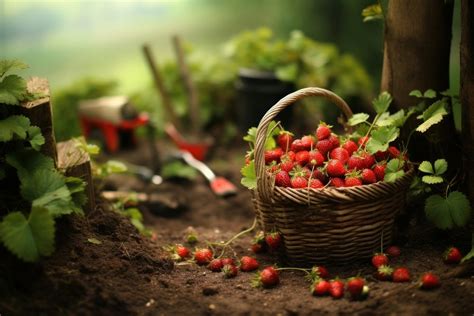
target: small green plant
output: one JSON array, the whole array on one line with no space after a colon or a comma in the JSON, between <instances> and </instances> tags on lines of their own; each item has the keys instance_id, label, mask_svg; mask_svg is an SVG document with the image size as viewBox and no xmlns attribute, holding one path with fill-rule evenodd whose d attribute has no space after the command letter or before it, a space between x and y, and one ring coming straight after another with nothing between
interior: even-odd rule
<instances>
[{"instance_id":1,"label":"small green plant","mask_svg":"<svg viewBox=\"0 0 474 316\"><path fill-rule=\"evenodd\" d=\"M132 193L126 197L120 199L112 205L114 210L123 216L127 217L132 225L144 236L151 237L152 231L144 226L143 221L143 216L140 210L136 206L138 202L136 195Z\"/></svg>"},{"instance_id":2,"label":"small green plant","mask_svg":"<svg viewBox=\"0 0 474 316\"><path fill-rule=\"evenodd\" d=\"M28 118L22 115L13 115L16 106L25 101L32 100L39 95L28 93L25 79L15 74L5 75L14 70L25 69L27 65L16 60L0 60L0 141L1 145L0 154L0 176L2 203L0 210L0 240L4 246L21 259L28 262L36 261L42 256L49 256L54 250L55 224L56 219L62 216L72 214L83 214L82 207L85 203L87 198L84 192L85 184L80 178L67 177L55 168L53 159L39 152L45 140L39 127L33 126Z\"/></svg>"}]
</instances>

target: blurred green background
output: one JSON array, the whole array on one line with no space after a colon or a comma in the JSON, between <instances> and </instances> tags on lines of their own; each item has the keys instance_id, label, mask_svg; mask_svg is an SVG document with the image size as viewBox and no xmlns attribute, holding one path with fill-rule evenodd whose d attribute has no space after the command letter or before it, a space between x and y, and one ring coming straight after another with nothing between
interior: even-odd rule
<instances>
[{"instance_id":1,"label":"blurred green background","mask_svg":"<svg viewBox=\"0 0 474 316\"><path fill-rule=\"evenodd\" d=\"M52 92L58 94L55 107L74 102L83 97L93 97L109 93L132 94L143 109L154 109L159 100L151 85L151 78L141 51L141 44L149 43L154 51L156 60L161 64L173 57L171 36L176 33L193 46L193 54L211 57L223 49L225 43L242 31L266 27L273 31L275 38L289 39L292 30L300 30L308 37L318 42L334 43L342 54L347 53L353 55L367 71L372 85L364 85L365 96L378 92L382 62L383 31L382 22L362 23L361 10L375 1L371 0L297 0L178 0L174 1L156 0L120 1L73 0L67 1L55 0L0 0L0 52L2 58L18 58L28 63L30 67L26 74L48 77ZM459 89L459 1L456 2L453 37L451 89L456 93ZM69 137L70 125L64 123L59 128L60 136ZM55 110L66 123L70 106ZM71 124L78 124L73 122L74 117L69 117ZM173 80L168 81L173 89ZM84 77L95 78L84 81ZM159 112L155 117L163 114Z\"/></svg>"}]
</instances>

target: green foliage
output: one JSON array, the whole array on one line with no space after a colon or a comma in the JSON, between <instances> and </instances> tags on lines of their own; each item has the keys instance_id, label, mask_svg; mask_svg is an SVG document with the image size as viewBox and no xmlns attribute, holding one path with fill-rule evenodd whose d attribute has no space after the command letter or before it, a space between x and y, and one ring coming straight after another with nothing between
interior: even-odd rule
<instances>
[{"instance_id":1,"label":"green foliage","mask_svg":"<svg viewBox=\"0 0 474 316\"><path fill-rule=\"evenodd\" d=\"M127 166L123 163L119 161L111 160L109 160L104 163L100 164L96 163L94 163L93 172L94 177L101 179L103 179L113 174L119 173L123 173L127 171Z\"/></svg>"},{"instance_id":2,"label":"green foliage","mask_svg":"<svg viewBox=\"0 0 474 316\"><path fill-rule=\"evenodd\" d=\"M0 59L0 77L2 77L8 72L12 70L20 70L28 68L29 66L25 63L17 59L9 60L2 59L1 61Z\"/></svg>"},{"instance_id":3,"label":"green foliage","mask_svg":"<svg viewBox=\"0 0 474 316\"><path fill-rule=\"evenodd\" d=\"M382 7L381 8L380 2L376 4L370 5L363 9L362 14L363 18L364 16L363 22L366 22L376 20L382 20L384 19Z\"/></svg>"},{"instance_id":4,"label":"green foliage","mask_svg":"<svg viewBox=\"0 0 474 316\"><path fill-rule=\"evenodd\" d=\"M168 163L163 166L161 174L163 178L167 179L172 178L182 178L190 180L194 180L197 176L197 171L193 168L190 166L180 161L174 161L169 163Z\"/></svg>"},{"instance_id":5,"label":"green foliage","mask_svg":"<svg viewBox=\"0 0 474 316\"><path fill-rule=\"evenodd\" d=\"M267 150L275 148L277 144L275 138L280 132L282 130L279 126L279 123L276 122L272 120L268 126L267 133L267 137L265 143L265 149ZM253 127L248 130L247 136L246 134L243 138L243 140L248 142L251 148L255 147L257 131L257 127Z\"/></svg>"},{"instance_id":6,"label":"green foliage","mask_svg":"<svg viewBox=\"0 0 474 316\"><path fill-rule=\"evenodd\" d=\"M423 175L422 180L423 182L429 184L435 184L442 183L444 180L442 176L447 170L448 165L446 160L444 159L439 159L435 161L434 166L428 161L423 161L420 165L418 169L420 171L429 175Z\"/></svg>"},{"instance_id":7,"label":"green foliage","mask_svg":"<svg viewBox=\"0 0 474 316\"><path fill-rule=\"evenodd\" d=\"M351 126L355 126L362 123L369 123L366 121L370 118L369 114L363 113L356 113L358 114L354 114L348 121L348 125Z\"/></svg>"},{"instance_id":8,"label":"green foliage","mask_svg":"<svg viewBox=\"0 0 474 316\"><path fill-rule=\"evenodd\" d=\"M389 143L393 141L398 138L399 134L399 129L394 126L383 126L378 129L374 129L370 134L370 140L367 142L366 147L367 151L371 154L374 154L379 151L385 151L389 148Z\"/></svg>"},{"instance_id":9,"label":"green foliage","mask_svg":"<svg viewBox=\"0 0 474 316\"><path fill-rule=\"evenodd\" d=\"M60 141L79 136L81 134L78 117L78 105L81 100L90 99L106 96L113 94L117 85L115 81L92 78L83 78L60 90L56 90L52 97L53 101L53 116L56 140Z\"/></svg>"},{"instance_id":10,"label":"green foliage","mask_svg":"<svg viewBox=\"0 0 474 316\"><path fill-rule=\"evenodd\" d=\"M454 191L445 197L438 195L433 195L427 198L425 205L425 213L428 219L437 227L441 229L450 229L456 226L459 227L464 227L469 222L470 216L470 206L469 201L465 195L458 191Z\"/></svg>"},{"instance_id":11,"label":"green foliage","mask_svg":"<svg viewBox=\"0 0 474 316\"><path fill-rule=\"evenodd\" d=\"M7 248L21 259L28 262L32 262L38 260L40 256L49 256L54 250L54 244L55 224L53 218L46 209L38 207L33 207L27 219L22 212L12 212L5 216L0 224L0 238Z\"/></svg>"},{"instance_id":12,"label":"green foliage","mask_svg":"<svg viewBox=\"0 0 474 316\"><path fill-rule=\"evenodd\" d=\"M255 164L253 160L247 165L245 166L241 169L242 180L241 178L241 184L251 190L256 188L257 180L256 182Z\"/></svg>"},{"instance_id":13,"label":"green foliage","mask_svg":"<svg viewBox=\"0 0 474 316\"><path fill-rule=\"evenodd\" d=\"M388 92L385 91L381 93L380 92L379 96L372 101L372 104L376 113L380 115L388 110L389 107L392 101L392 97L391 96Z\"/></svg>"},{"instance_id":14,"label":"green foliage","mask_svg":"<svg viewBox=\"0 0 474 316\"><path fill-rule=\"evenodd\" d=\"M435 102L431 105L419 116L416 118L424 120L422 124L418 126L416 130L422 133L426 132L430 127L442 121L444 116L448 114L447 108L447 98L442 99Z\"/></svg>"},{"instance_id":15,"label":"green foliage","mask_svg":"<svg viewBox=\"0 0 474 316\"><path fill-rule=\"evenodd\" d=\"M136 198L134 192L127 197L121 199L115 203L113 205L114 210L123 216L129 218L132 225L143 235L147 236L151 236L151 231L143 225L143 216L139 209L135 207L125 207L129 204L135 204Z\"/></svg>"},{"instance_id":16,"label":"green foliage","mask_svg":"<svg viewBox=\"0 0 474 316\"><path fill-rule=\"evenodd\" d=\"M0 142L7 142L13 140L15 136L20 139L25 139L27 135L27 131L30 125L30 121L27 117L20 115L12 115L3 120L0 120Z\"/></svg>"},{"instance_id":17,"label":"green foliage","mask_svg":"<svg viewBox=\"0 0 474 316\"><path fill-rule=\"evenodd\" d=\"M404 160L398 159L391 159L387 164L386 168L385 173L384 181L389 182L394 182L405 175L405 173L403 169L405 163Z\"/></svg>"}]
</instances>

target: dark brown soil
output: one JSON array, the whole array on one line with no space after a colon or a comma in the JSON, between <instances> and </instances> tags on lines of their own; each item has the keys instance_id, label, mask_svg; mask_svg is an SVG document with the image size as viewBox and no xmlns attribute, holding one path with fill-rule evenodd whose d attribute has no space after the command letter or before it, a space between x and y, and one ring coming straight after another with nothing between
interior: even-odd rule
<instances>
[{"instance_id":1,"label":"dark brown soil","mask_svg":"<svg viewBox=\"0 0 474 316\"><path fill-rule=\"evenodd\" d=\"M363 301L351 301L347 298L336 301L328 297L316 298L310 295L308 283L301 272L281 272L281 285L271 289L256 289L249 284L255 273L240 273L235 279L224 279L223 275L192 264L177 265L172 269L170 262L163 258L161 246L184 242L189 231L195 231L199 239L198 247L205 246L205 241L226 240L252 224L253 216L249 193L241 187L236 196L226 199L214 196L203 179L199 178L196 182L166 182L159 186L145 185L129 176L122 176L111 179L108 188L132 189L174 198L184 205L184 209L169 211L155 207L142 207L147 225L157 233L157 241L153 243L140 237L126 220L109 211L99 210L82 219L77 218L62 223L63 238L58 240L57 251L53 256L34 266L19 264L12 258L2 253L0 272L6 280L15 281L15 287L7 281L2 288L10 293L0 299L0 315L46 314L51 315L75 314L92 315L309 315L322 314L389 314L412 315L451 314L470 315L474 313L474 281L471 270L461 278L452 277L455 266L445 265L441 259L443 249L454 243L465 252L469 249L469 235L462 233L456 237L438 232L425 223L412 224L400 237L398 242L402 250L401 257L392 261L394 266L406 266L411 270L413 282L404 284L375 281L369 260L344 267L328 267L332 275L344 278L360 274L366 278L371 289L369 298ZM229 154L221 154L226 160L213 160L213 168L237 184L240 157ZM421 291L416 286L416 281L425 271L432 271L440 276L443 285L434 291ZM249 247L252 236L246 235L232 245L237 257L250 254ZM271 254L257 256L262 266L275 263L278 259ZM127 153L126 158L144 163L145 158L135 158ZM100 245L88 242L87 238L95 238L101 241ZM13 274L10 270L14 261L16 265Z\"/></svg>"}]
</instances>

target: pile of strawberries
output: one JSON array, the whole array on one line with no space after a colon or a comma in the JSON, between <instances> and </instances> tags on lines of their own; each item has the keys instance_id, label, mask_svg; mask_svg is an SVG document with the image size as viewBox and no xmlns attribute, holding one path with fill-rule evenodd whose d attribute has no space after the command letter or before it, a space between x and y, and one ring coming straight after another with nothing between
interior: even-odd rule
<instances>
[{"instance_id":1,"label":"pile of strawberries","mask_svg":"<svg viewBox=\"0 0 474 316\"><path fill-rule=\"evenodd\" d=\"M295 140L293 133L286 131L281 131L277 138L278 147L265 151L265 163L269 171L275 175L275 185L282 187L287 187L299 189L308 188L320 189L326 186L343 187L349 187L375 183L384 179L387 159L404 156L397 147L391 145L385 153L380 151L373 155L369 154L364 148L370 137L364 136L353 140L332 133L331 126L321 122L313 135L307 135Z\"/></svg>"}]
</instances>

